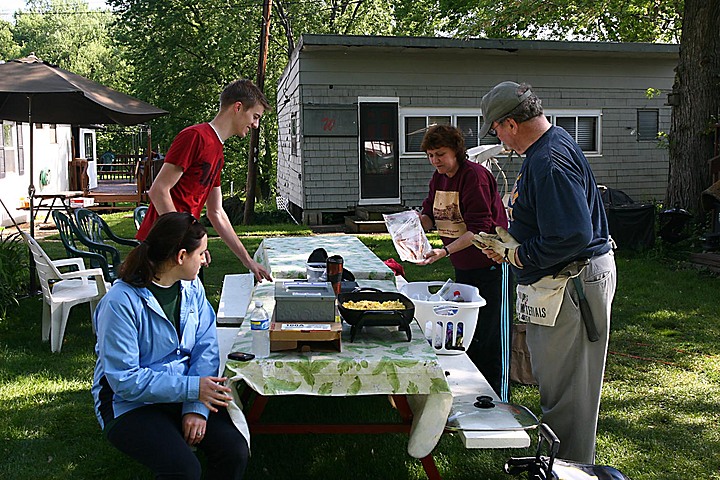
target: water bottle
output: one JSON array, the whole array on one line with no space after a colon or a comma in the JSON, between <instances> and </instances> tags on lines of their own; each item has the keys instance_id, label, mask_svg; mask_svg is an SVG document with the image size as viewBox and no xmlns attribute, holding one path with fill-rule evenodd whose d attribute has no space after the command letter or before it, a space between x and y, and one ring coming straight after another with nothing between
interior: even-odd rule
<instances>
[{"instance_id":1,"label":"water bottle","mask_svg":"<svg viewBox=\"0 0 720 480\"><path fill-rule=\"evenodd\" d=\"M460 291L455 290L457 291L454 291L451 301L458 302L463 302L465 301L460 292Z\"/></svg>"},{"instance_id":2,"label":"water bottle","mask_svg":"<svg viewBox=\"0 0 720 480\"><path fill-rule=\"evenodd\" d=\"M433 341L433 323L430 319L429 321L427 321L425 325L424 334L425 338L432 347Z\"/></svg>"},{"instance_id":3,"label":"water bottle","mask_svg":"<svg viewBox=\"0 0 720 480\"><path fill-rule=\"evenodd\" d=\"M252 351L257 358L265 358L269 356L270 352L270 321L268 313L263 307L262 301L255 301L255 307L251 313L250 317L252 336Z\"/></svg>"}]
</instances>

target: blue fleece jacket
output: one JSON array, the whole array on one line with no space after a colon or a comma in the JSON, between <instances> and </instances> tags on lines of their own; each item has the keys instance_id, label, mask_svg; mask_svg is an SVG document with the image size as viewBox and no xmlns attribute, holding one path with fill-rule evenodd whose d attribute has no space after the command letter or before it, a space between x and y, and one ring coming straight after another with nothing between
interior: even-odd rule
<instances>
[{"instance_id":1,"label":"blue fleece jacket","mask_svg":"<svg viewBox=\"0 0 720 480\"><path fill-rule=\"evenodd\" d=\"M96 351L97 359L92 390L97 418L102 428L113 419L142 405L154 403L183 403L183 413L198 413L207 418L209 411L198 399L200 378L206 376L217 376L219 367L218 345L215 322L215 313L206 298L202 283L196 279L192 281L181 281L180 338L172 321L168 319L153 294L147 288L139 288L118 280L98 304L93 320L97 336Z\"/></svg>"}]
</instances>

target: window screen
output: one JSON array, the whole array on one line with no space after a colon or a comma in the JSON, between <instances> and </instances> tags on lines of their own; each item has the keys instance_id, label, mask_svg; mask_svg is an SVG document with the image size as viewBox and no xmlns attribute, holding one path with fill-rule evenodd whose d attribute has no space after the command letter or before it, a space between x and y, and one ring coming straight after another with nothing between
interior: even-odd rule
<instances>
[{"instance_id":1,"label":"window screen","mask_svg":"<svg viewBox=\"0 0 720 480\"><path fill-rule=\"evenodd\" d=\"M457 116L457 127L462 131L464 138L466 148L471 148L478 145L478 116Z\"/></svg>"},{"instance_id":2,"label":"window screen","mask_svg":"<svg viewBox=\"0 0 720 480\"><path fill-rule=\"evenodd\" d=\"M560 127L567 131L575 140L584 152L594 152L598 150L597 139L597 117L593 116L557 116L555 119L555 125Z\"/></svg>"},{"instance_id":3,"label":"window screen","mask_svg":"<svg viewBox=\"0 0 720 480\"><path fill-rule=\"evenodd\" d=\"M637 110L637 141L653 141L657 139L659 128L659 114L658 110Z\"/></svg>"},{"instance_id":4,"label":"window screen","mask_svg":"<svg viewBox=\"0 0 720 480\"><path fill-rule=\"evenodd\" d=\"M577 129L576 140L583 151L598 151L597 142L597 117L577 117Z\"/></svg>"},{"instance_id":5,"label":"window screen","mask_svg":"<svg viewBox=\"0 0 720 480\"><path fill-rule=\"evenodd\" d=\"M490 134L486 134L483 138L479 139L479 145L491 145L500 144L501 142L498 138L491 135ZM479 117L479 124L482 125L484 121L484 117Z\"/></svg>"},{"instance_id":6,"label":"window screen","mask_svg":"<svg viewBox=\"0 0 720 480\"><path fill-rule=\"evenodd\" d=\"M560 127L567 131L573 138L576 138L576 117L556 117L556 123L555 121L556 126Z\"/></svg>"},{"instance_id":7,"label":"window screen","mask_svg":"<svg viewBox=\"0 0 720 480\"><path fill-rule=\"evenodd\" d=\"M428 119L428 125L435 125L433 124L442 125L451 125L451 118L452 117L443 115L444 116L429 116Z\"/></svg>"},{"instance_id":8,"label":"window screen","mask_svg":"<svg viewBox=\"0 0 720 480\"><path fill-rule=\"evenodd\" d=\"M426 117L405 117L405 150L408 152L421 152L421 145L426 126Z\"/></svg>"},{"instance_id":9,"label":"window screen","mask_svg":"<svg viewBox=\"0 0 720 480\"><path fill-rule=\"evenodd\" d=\"M297 156L298 148L298 121L297 112L291 112L290 131L290 137L291 155Z\"/></svg>"}]
</instances>

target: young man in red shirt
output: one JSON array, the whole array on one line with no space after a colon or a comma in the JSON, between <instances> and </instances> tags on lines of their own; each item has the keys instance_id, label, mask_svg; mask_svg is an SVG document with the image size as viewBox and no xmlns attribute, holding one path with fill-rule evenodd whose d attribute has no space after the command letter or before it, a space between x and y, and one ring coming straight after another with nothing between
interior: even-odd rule
<instances>
[{"instance_id":1,"label":"young man in red shirt","mask_svg":"<svg viewBox=\"0 0 720 480\"><path fill-rule=\"evenodd\" d=\"M167 154L163 165L148 193L151 201L148 211L136 236L140 241L144 240L158 216L171 211L189 212L199 220L203 207L207 207L206 214L212 225L222 239L243 264L253 273L258 281L271 278L269 272L252 259L234 231L229 219L222 206L221 173L224 164L223 145L226 140L235 135L244 138L252 128L258 128L260 118L270 105L263 93L249 80L232 81L221 93L219 111L213 120L185 128L175 138Z\"/></svg>"}]
</instances>

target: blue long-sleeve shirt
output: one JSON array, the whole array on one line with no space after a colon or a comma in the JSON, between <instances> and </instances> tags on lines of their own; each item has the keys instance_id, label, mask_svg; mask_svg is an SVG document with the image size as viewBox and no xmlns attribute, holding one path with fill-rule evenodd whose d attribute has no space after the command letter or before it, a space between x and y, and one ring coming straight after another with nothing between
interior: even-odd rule
<instances>
[{"instance_id":1,"label":"blue long-sleeve shirt","mask_svg":"<svg viewBox=\"0 0 720 480\"><path fill-rule=\"evenodd\" d=\"M608 225L600 193L590 166L579 146L565 130L553 126L525 152L526 157L521 167L509 202L510 224L510 233L521 245L517 252L524 269L513 268L518 284L530 284L547 275L552 275L574 260L601 255L610 250Z\"/></svg>"}]
</instances>

